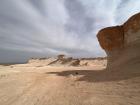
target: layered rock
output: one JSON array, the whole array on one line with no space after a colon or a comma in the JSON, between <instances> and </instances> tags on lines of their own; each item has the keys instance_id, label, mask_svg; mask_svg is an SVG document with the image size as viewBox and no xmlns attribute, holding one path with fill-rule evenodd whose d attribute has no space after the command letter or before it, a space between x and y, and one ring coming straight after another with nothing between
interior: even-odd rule
<instances>
[{"instance_id":1,"label":"layered rock","mask_svg":"<svg viewBox=\"0 0 140 105\"><path fill-rule=\"evenodd\" d=\"M140 13L139 13L133 16L126 22L122 25L121 26L117 26L105 28L99 31L97 35L97 37L102 48L106 51L107 55L108 62L107 67L107 69L109 69L121 67L127 66L128 67L129 65L133 65L133 66L137 64L138 67L140 64ZM134 63L135 61L135 64Z\"/></svg>"}]
</instances>

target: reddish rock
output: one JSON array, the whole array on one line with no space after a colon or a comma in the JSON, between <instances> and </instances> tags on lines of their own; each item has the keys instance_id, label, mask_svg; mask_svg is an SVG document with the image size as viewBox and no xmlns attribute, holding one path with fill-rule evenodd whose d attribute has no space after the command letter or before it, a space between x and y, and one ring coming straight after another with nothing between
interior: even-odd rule
<instances>
[{"instance_id":1,"label":"reddish rock","mask_svg":"<svg viewBox=\"0 0 140 105\"><path fill-rule=\"evenodd\" d=\"M124 28L125 38L125 46L131 45L132 44L136 42L137 40L137 43L140 38L140 32L139 34L140 30L140 13L137 14L133 16L129 19L128 20L125 24L124 22L123 28L124 26L123 30Z\"/></svg>"},{"instance_id":2,"label":"reddish rock","mask_svg":"<svg viewBox=\"0 0 140 105\"><path fill-rule=\"evenodd\" d=\"M136 58L139 59L140 59L140 13L137 14L133 16L126 22L122 25L121 26L117 26L105 28L99 31L97 35L98 40L102 48L106 51L107 55L108 62L107 67L107 68L116 67L123 67L124 65L129 66L125 64L127 63L125 62L131 62L135 60ZM140 60L136 60L135 65L138 61ZM134 64L133 65L134 67Z\"/></svg>"},{"instance_id":3,"label":"reddish rock","mask_svg":"<svg viewBox=\"0 0 140 105\"><path fill-rule=\"evenodd\" d=\"M134 33L140 30L140 13L139 13L137 14L136 14L131 17L126 21L128 22L125 22L123 26L124 28L124 32L132 31Z\"/></svg>"},{"instance_id":4,"label":"reddish rock","mask_svg":"<svg viewBox=\"0 0 140 105\"><path fill-rule=\"evenodd\" d=\"M111 27L105 28L99 31L98 35L97 36L100 44L103 49L108 50L112 50L117 48L121 48L123 45L124 41L124 37L123 30L122 26L114 26L116 27Z\"/></svg>"}]
</instances>

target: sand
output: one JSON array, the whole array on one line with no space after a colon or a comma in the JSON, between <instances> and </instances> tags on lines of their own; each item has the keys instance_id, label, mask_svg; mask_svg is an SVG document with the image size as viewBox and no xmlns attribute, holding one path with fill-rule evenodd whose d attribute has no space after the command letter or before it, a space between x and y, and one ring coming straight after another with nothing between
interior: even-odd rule
<instances>
[{"instance_id":1,"label":"sand","mask_svg":"<svg viewBox=\"0 0 140 105\"><path fill-rule=\"evenodd\" d=\"M105 66L103 65L98 65L98 67L95 63L94 66L74 67L60 67L42 66L38 67L30 64L20 64L18 65L0 66L0 105L140 105L140 72L139 70L135 71L136 72L132 74L128 72L121 72L109 71L105 70Z\"/></svg>"}]
</instances>

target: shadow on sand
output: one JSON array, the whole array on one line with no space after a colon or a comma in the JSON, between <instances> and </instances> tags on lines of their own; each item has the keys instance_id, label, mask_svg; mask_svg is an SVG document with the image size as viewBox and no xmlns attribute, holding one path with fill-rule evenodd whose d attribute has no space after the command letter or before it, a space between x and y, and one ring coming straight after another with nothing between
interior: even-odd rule
<instances>
[{"instance_id":1,"label":"shadow on sand","mask_svg":"<svg viewBox=\"0 0 140 105\"><path fill-rule=\"evenodd\" d=\"M81 76L77 78L77 81L81 81L92 82L103 82L116 81L125 80L137 77L140 77L140 72L136 72L132 71L134 72L116 71L111 71L107 70L103 69L105 70L70 70L59 72L48 72L45 74L55 74L59 76L62 76L69 77L70 75L75 76Z\"/></svg>"}]
</instances>

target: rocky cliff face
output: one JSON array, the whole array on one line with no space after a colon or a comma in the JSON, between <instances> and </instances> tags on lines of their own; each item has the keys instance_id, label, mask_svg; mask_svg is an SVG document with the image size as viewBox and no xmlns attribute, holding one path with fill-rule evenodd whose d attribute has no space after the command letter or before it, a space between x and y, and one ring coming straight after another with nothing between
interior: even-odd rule
<instances>
[{"instance_id":1,"label":"rocky cliff face","mask_svg":"<svg viewBox=\"0 0 140 105\"><path fill-rule=\"evenodd\" d=\"M107 69L114 69L118 68L127 67L131 68L132 66L139 67L140 65L140 13L137 14L133 16L129 19L123 25L119 26L117 26L105 28L99 31L99 34L98 32L97 37L101 46L106 52L108 57L107 58L108 60Z\"/></svg>"}]
</instances>

